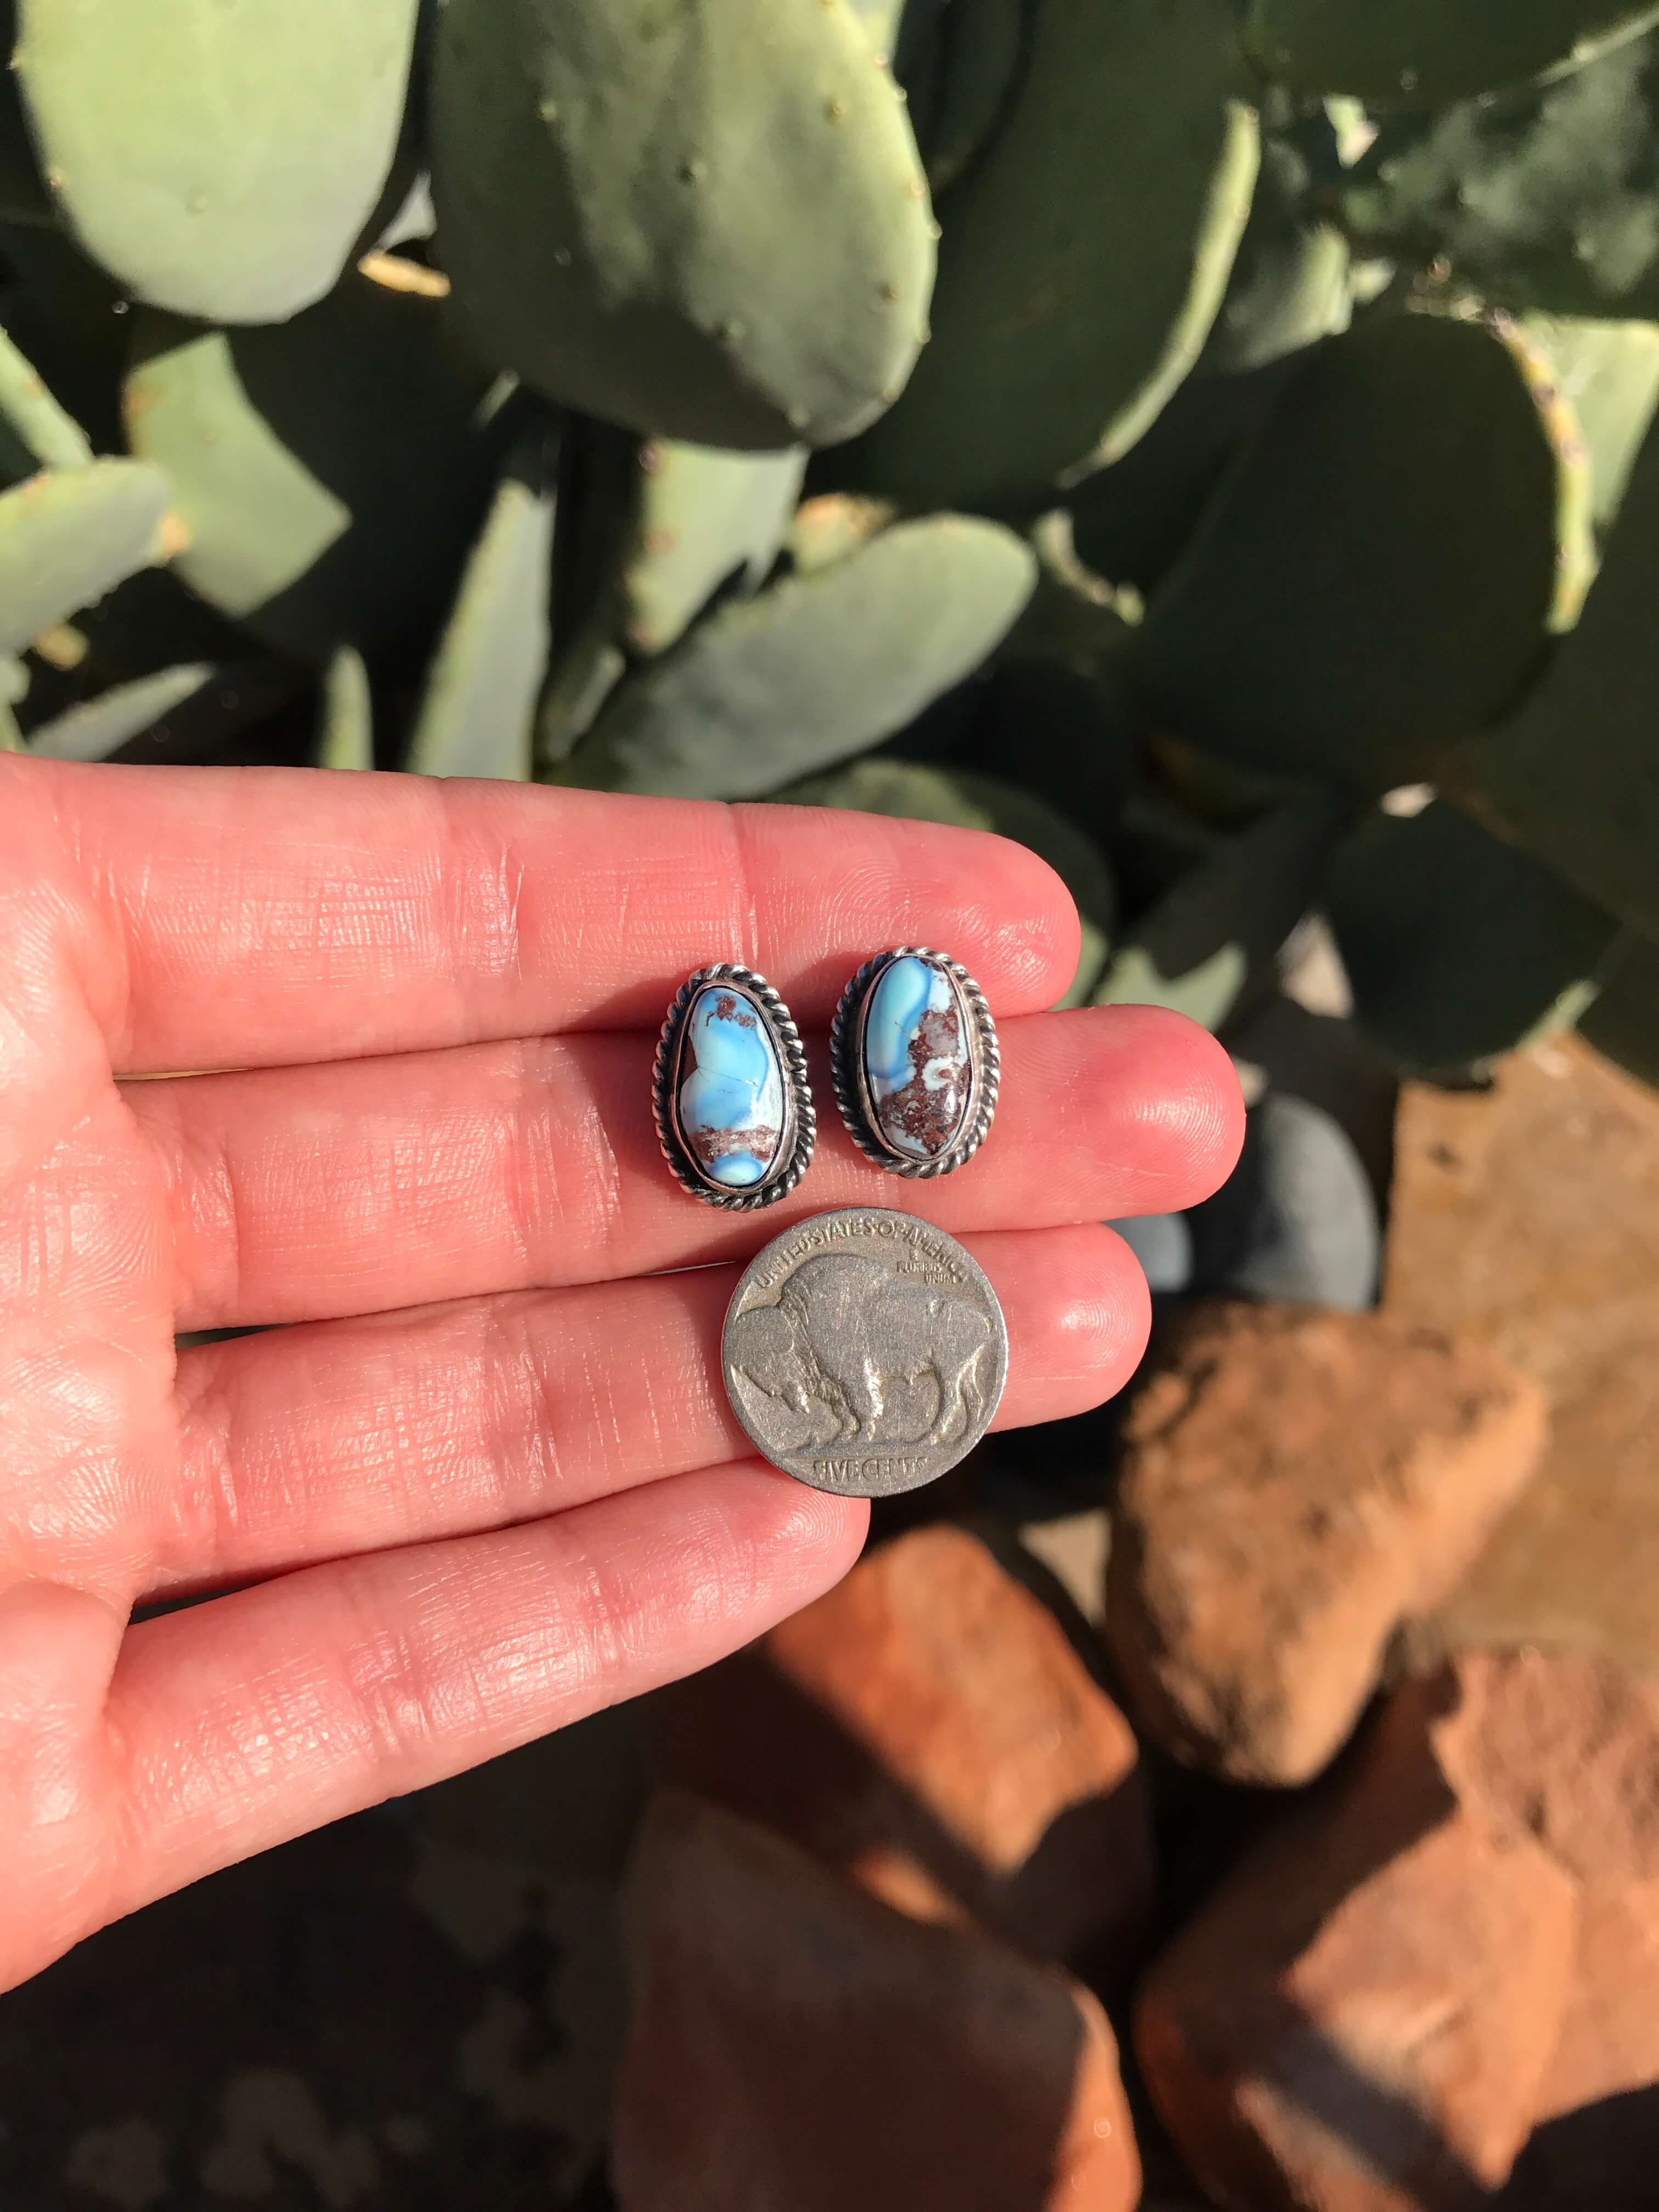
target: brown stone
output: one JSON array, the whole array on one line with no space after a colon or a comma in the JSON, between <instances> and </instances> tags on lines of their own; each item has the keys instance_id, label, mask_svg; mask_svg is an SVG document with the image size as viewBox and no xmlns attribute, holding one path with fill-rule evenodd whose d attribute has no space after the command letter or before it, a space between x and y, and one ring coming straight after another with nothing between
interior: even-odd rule
<instances>
[{"instance_id":1,"label":"brown stone","mask_svg":"<svg viewBox=\"0 0 1659 2212\"><path fill-rule=\"evenodd\" d=\"M901 1909L933 1919L969 1915L1026 1949L1075 1960L1107 1977L1132 1954L1146 1920L1153 1871L1149 1819L1134 1735L1046 1608L963 1528L940 1524L913 1531L868 1555L839 1587L730 1662L681 1686L659 1706L659 1762L668 1777L787 1835Z\"/></svg>"},{"instance_id":2,"label":"brown stone","mask_svg":"<svg viewBox=\"0 0 1659 2212\"><path fill-rule=\"evenodd\" d=\"M1541 2087L1536 2128L1503 2200L1505 2212L1550 2212L1561 2204L1593 2203L1596 2212L1646 2212L1659 2198L1654 2176L1659 2166L1659 1683L1624 1674L1603 1658L1528 1651L1462 1655L1441 1676L1445 1709L1431 1726L1436 1761L1465 1806L1502 1835L1529 1837L1580 1883L1571 1979L1557 2045Z\"/></svg>"},{"instance_id":3,"label":"brown stone","mask_svg":"<svg viewBox=\"0 0 1659 2212\"><path fill-rule=\"evenodd\" d=\"M1272 1832L1192 1919L1146 1978L1136 2009L1136 2048L1153 2100L1189 2166L1218 2202L1274 2212L1450 2212L1502 2185L1536 2112L1565 2004L1574 1933L1574 1884L1536 1844L1498 1836L1455 1800L1433 1755L1430 1730L1447 1692L1444 1678L1411 1680L1393 1694L1352 1763Z\"/></svg>"},{"instance_id":4,"label":"brown stone","mask_svg":"<svg viewBox=\"0 0 1659 2212\"><path fill-rule=\"evenodd\" d=\"M1449 1672L1457 1685L1457 1705L1433 1729L1436 1757L1459 1798L1500 1832L1534 1838L1566 1870L1585 1884L1644 1882L1659 1879L1659 1682L1627 1674L1603 1659L1529 1650L1510 1654L1461 1654Z\"/></svg>"},{"instance_id":5,"label":"brown stone","mask_svg":"<svg viewBox=\"0 0 1659 2212\"><path fill-rule=\"evenodd\" d=\"M1544 2081L1537 2126L1500 2201L1504 2212L1559 2212L1559 2207L1583 2205L1599 2212L1650 2212L1659 2196L1654 2175L1659 2172L1659 1881L1593 1886L1581 1895L1571 1986L1559 2041Z\"/></svg>"},{"instance_id":6,"label":"brown stone","mask_svg":"<svg viewBox=\"0 0 1659 2212\"><path fill-rule=\"evenodd\" d=\"M1407 1085L1400 1114L1384 1304L1396 1314L1480 1341L1540 1383L1552 1406L1552 1434L1537 1480L1443 1612L1431 1648L1540 1643L1597 1650L1634 1670L1659 1673L1659 1484L1654 1478L1659 1409L1659 1095L1620 1073L1577 1040L1556 1041L1504 1060L1491 1092L1459 1094Z\"/></svg>"},{"instance_id":7,"label":"brown stone","mask_svg":"<svg viewBox=\"0 0 1659 2212\"><path fill-rule=\"evenodd\" d=\"M626 1906L635 2002L613 2120L613 2177L622 2212L1130 2212L1139 2192L1139 2168L1111 2032L1096 2001L1060 1970L1032 1960L971 1929L919 1924L862 1893L778 1838L677 1791L649 1813L636 1850Z\"/></svg>"},{"instance_id":8,"label":"brown stone","mask_svg":"<svg viewBox=\"0 0 1659 2212\"><path fill-rule=\"evenodd\" d=\"M1242 1781L1294 1784L1318 1772L1346 1738L1375 1685L1388 1639L1401 1620L1443 1600L1534 1468L1546 1423L1539 1390L1486 1352L1385 1316L1216 1301L1191 1307L1169 1327L1127 1418L1109 1583L1106 1630L1139 1722L1176 1754Z\"/></svg>"}]
</instances>

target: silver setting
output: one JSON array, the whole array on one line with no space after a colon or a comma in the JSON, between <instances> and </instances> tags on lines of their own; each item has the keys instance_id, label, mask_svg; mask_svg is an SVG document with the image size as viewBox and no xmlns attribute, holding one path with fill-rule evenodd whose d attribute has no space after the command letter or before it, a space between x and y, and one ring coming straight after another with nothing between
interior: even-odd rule
<instances>
[{"instance_id":1,"label":"silver setting","mask_svg":"<svg viewBox=\"0 0 1659 2212\"><path fill-rule=\"evenodd\" d=\"M774 1204L795 1190L811 1162L816 1141L817 1121L799 1033L781 996L763 975L742 964L718 962L693 973L680 988L668 1010L655 1055L653 1093L653 1115L661 1152L671 1171L688 1194L729 1211L754 1211ZM710 984L726 988L754 1006L776 1052L784 1096L784 1121L774 1167L761 1182L745 1188L725 1188L706 1177L681 1131L678 1107L684 1024L696 994Z\"/></svg>"},{"instance_id":2,"label":"silver setting","mask_svg":"<svg viewBox=\"0 0 1659 2212\"><path fill-rule=\"evenodd\" d=\"M832 1210L797 1222L772 1239L744 1272L729 1305L721 1344L722 1376L736 1416L753 1443L775 1466L810 1486L843 1496L894 1497L934 1480L963 1459L986 1433L1005 1389L1009 1356L1006 1325L994 1289L969 1253L944 1231L908 1213L874 1206Z\"/></svg>"},{"instance_id":3,"label":"silver setting","mask_svg":"<svg viewBox=\"0 0 1659 2212\"><path fill-rule=\"evenodd\" d=\"M849 981L836 1008L830 1041L836 1105L851 1139L866 1158L884 1170L909 1179L927 1180L956 1171L969 1162L988 1137L995 1115L1000 1080L1000 1052L996 1029L982 990L963 964L942 952L922 946L890 948L865 963ZM879 975L894 962L907 957L921 960L948 973L957 987L966 1014L970 1066L969 1115L956 1145L933 1159L917 1159L890 1146L882 1135L866 1077L862 1038L864 1015Z\"/></svg>"}]
</instances>

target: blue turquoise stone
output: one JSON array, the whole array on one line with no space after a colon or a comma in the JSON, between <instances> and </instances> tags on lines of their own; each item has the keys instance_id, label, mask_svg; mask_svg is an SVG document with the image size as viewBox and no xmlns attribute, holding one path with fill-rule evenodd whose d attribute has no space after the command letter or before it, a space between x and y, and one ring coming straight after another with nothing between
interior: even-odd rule
<instances>
[{"instance_id":1,"label":"blue turquoise stone","mask_svg":"<svg viewBox=\"0 0 1659 2212\"><path fill-rule=\"evenodd\" d=\"M783 1139L784 1081L774 1040L758 1007L743 994L728 986L708 985L698 994L688 1013L680 1066L690 1066L678 1095L680 1133L702 1172L710 1182L726 1188L748 1188L762 1182L775 1164Z\"/></svg>"},{"instance_id":2,"label":"blue turquoise stone","mask_svg":"<svg viewBox=\"0 0 1659 2212\"><path fill-rule=\"evenodd\" d=\"M965 1010L954 979L944 968L908 955L890 963L878 975L866 1002L861 1036L865 1077L879 1134L891 1149L923 1160L937 1158L957 1143L967 1121L972 1090L972 1065Z\"/></svg>"}]
</instances>

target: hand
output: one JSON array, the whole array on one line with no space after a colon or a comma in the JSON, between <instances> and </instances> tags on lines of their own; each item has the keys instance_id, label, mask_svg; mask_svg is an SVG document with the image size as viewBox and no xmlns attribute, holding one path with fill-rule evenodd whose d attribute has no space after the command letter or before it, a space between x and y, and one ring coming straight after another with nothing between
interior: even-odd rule
<instances>
[{"instance_id":1,"label":"hand","mask_svg":"<svg viewBox=\"0 0 1659 2212\"><path fill-rule=\"evenodd\" d=\"M1148 1008L1048 1015L1078 957L1071 902L1043 863L997 838L884 819L316 772L77 768L4 759L0 774L0 1986L26 1977L102 1923L218 1867L711 1662L824 1590L857 1557L867 1509L806 1489L750 1457L719 1379L718 1332L738 1265L791 1218L846 1203L901 1204L965 1237L1005 1304L1012 1360L1001 1421L1024 1424L1085 1410L1123 1383L1145 1344L1146 1287L1103 1218L1188 1206L1218 1183L1237 1152L1242 1109L1226 1057L1191 1024ZM1000 1019L1006 1074L996 1131L969 1171L898 1187L857 1157L830 1109L802 1190L758 1218L703 1208L678 1189L657 1155L649 1108L653 1039L672 990L710 958L750 960L778 984L813 1043L817 1096L829 1100L821 1039L841 983L873 950L898 942L939 943L969 963ZM129 1626L136 1604L219 1588L233 1594ZM174 1334L259 1323L281 1328L174 1352Z\"/></svg>"}]
</instances>

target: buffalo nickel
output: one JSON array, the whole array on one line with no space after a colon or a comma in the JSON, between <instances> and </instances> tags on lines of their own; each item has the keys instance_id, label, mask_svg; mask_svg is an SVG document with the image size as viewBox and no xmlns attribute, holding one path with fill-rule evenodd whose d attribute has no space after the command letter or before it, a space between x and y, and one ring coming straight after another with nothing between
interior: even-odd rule
<instances>
[{"instance_id":1,"label":"buffalo nickel","mask_svg":"<svg viewBox=\"0 0 1659 2212\"><path fill-rule=\"evenodd\" d=\"M721 1351L726 1387L738 1419L759 1450L775 1465L813 1487L844 1495L885 1498L925 1486L957 1463L983 1436L997 1408L1007 1373L1007 1339L1003 1314L988 1279L966 1250L946 1233L908 1214L881 1208L853 1208L823 1213L791 1227L768 1244L744 1272L727 1311Z\"/></svg>"}]
</instances>

